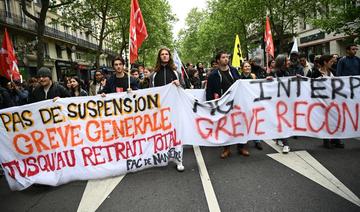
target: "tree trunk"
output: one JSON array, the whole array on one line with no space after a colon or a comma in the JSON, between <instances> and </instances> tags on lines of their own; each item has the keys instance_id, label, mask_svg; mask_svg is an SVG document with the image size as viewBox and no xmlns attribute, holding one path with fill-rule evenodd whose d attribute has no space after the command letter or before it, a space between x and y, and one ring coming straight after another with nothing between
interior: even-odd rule
<instances>
[{"instance_id":1,"label":"tree trunk","mask_svg":"<svg viewBox=\"0 0 360 212\"><path fill-rule=\"evenodd\" d=\"M44 41L45 23L40 20L37 27L37 37L38 41L37 46L37 53L36 51L37 59L37 69L39 69L44 66L44 48L45 46Z\"/></svg>"},{"instance_id":2,"label":"tree trunk","mask_svg":"<svg viewBox=\"0 0 360 212\"><path fill-rule=\"evenodd\" d=\"M107 15L108 11L109 1L106 1L106 2L102 11L102 15L101 16L102 18L101 23L101 27L99 39L99 43L98 48L96 54L95 65L97 71L99 68L99 62L100 56L102 52L103 42L106 36L105 33L106 23Z\"/></svg>"},{"instance_id":3,"label":"tree trunk","mask_svg":"<svg viewBox=\"0 0 360 212\"><path fill-rule=\"evenodd\" d=\"M100 66L100 56L102 52L102 48L103 38L100 38L99 41L98 49L97 50L95 60L95 66L96 70L98 70Z\"/></svg>"}]
</instances>

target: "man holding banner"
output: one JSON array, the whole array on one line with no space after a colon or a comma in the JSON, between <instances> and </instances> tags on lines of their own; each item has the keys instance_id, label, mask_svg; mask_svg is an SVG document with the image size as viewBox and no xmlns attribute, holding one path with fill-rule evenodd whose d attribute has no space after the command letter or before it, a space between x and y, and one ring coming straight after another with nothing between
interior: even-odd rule
<instances>
[{"instance_id":1,"label":"man holding banner","mask_svg":"<svg viewBox=\"0 0 360 212\"><path fill-rule=\"evenodd\" d=\"M50 69L46 67L43 67L38 70L37 74L39 79L39 83L40 85L34 89L30 96L29 101L30 102L38 102L43 100L52 99L56 100L58 98L70 97L71 96L68 90L64 87L56 82L52 82L52 74Z\"/></svg>"},{"instance_id":2,"label":"man holding banner","mask_svg":"<svg viewBox=\"0 0 360 212\"><path fill-rule=\"evenodd\" d=\"M128 76L125 72L124 66L125 62L123 58L119 57L117 57L113 60L112 64L115 71L115 75L113 75L107 80L103 90L102 91L102 96L104 96L106 92L107 93L115 93L126 91L137 90L138 86L136 80L132 77L130 75L130 85L129 87L128 80Z\"/></svg>"},{"instance_id":3,"label":"man holding banner","mask_svg":"<svg viewBox=\"0 0 360 212\"><path fill-rule=\"evenodd\" d=\"M234 82L240 78L240 77L236 69L228 65L229 61L229 56L225 51L221 51L216 55L216 59L218 66L218 68L212 71L208 78L206 92L206 99L207 101L211 100L215 100L219 98L231 87ZM245 156L249 156L249 151L245 148L245 144L237 144L238 153ZM223 159L228 158L231 154L230 146L224 146L223 152L220 157Z\"/></svg>"}]
</instances>

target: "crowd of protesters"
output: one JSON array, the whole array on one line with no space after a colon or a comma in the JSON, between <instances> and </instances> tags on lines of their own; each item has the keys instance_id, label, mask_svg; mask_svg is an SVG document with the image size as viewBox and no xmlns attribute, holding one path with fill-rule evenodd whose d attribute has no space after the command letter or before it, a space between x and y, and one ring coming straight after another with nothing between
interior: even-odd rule
<instances>
[{"instance_id":1,"label":"crowd of protesters","mask_svg":"<svg viewBox=\"0 0 360 212\"><path fill-rule=\"evenodd\" d=\"M124 58L116 57L113 61L112 65L114 69L114 73L108 77L99 69L94 72L93 80L86 86L78 76L69 76L65 78L63 83L61 84L52 80L52 73L50 69L45 67L40 68L37 73L37 77L32 77L27 82L13 81L11 82L1 77L0 88L0 109L32 103L52 98L55 102L57 98L81 96L96 95L106 96L109 93L121 92L160 86L172 83L187 89L206 89L206 100L213 100L221 97L231 86L236 80L249 79L265 79L272 80L276 78L291 76L315 78L322 77L347 76L360 75L360 58L355 55L358 49L354 43L346 47L346 56L340 57L336 54L332 55L318 55L309 58L307 55L296 52L291 52L289 56L283 54L277 55L275 59L270 59L264 67L260 57L256 57L247 61L242 62L240 69L236 69L229 64L230 60L228 54L224 51L219 52L211 62L209 68L205 68L202 62L197 63L196 67L190 63L185 64L185 73L178 73L174 64L170 50L166 48L160 49L158 54L156 63L154 68L150 68L140 64L126 71ZM323 144L325 148L344 148L344 144L342 140L338 139L324 139ZM291 150L287 139L275 139L276 143L282 146L283 153L287 153ZM246 144L240 144L236 146L239 154L246 156L250 155ZM230 146L225 146L220 156L224 159L231 155ZM262 151L262 146L260 141L254 141L255 147ZM178 171L185 170L181 162L177 166Z\"/></svg>"}]
</instances>

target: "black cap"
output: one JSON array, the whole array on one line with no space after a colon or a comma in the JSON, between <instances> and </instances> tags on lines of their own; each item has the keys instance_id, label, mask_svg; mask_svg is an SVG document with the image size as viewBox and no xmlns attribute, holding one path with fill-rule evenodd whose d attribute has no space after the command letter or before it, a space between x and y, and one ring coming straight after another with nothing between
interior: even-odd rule
<instances>
[{"instance_id":1,"label":"black cap","mask_svg":"<svg viewBox=\"0 0 360 212\"><path fill-rule=\"evenodd\" d=\"M52 79L52 74L50 69L46 67L41 67L37 72L37 76L40 77L50 77L48 78Z\"/></svg>"}]
</instances>

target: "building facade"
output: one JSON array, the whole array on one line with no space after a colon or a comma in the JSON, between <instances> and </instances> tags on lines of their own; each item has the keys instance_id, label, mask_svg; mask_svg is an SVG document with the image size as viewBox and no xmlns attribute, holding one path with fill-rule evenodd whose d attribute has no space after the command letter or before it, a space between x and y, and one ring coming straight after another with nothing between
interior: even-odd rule
<instances>
[{"instance_id":1,"label":"building facade","mask_svg":"<svg viewBox=\"0 0 360 212\"><path fill-rule=\"evenodd\" d=\"M46 19L45 36L44 34L45 44L45 61L44 65L52 70L54 80L63 81L65 76L77 75L86 82L92 79L90 74L95 62L95 54L98 47L98 41L88 33L80 30L74 30L69 26L59 24L58 21L61 17L59 14L48 11ZM21 7L20 0L0 0L0 33L2 38L5 26L11 38L17 55L19 69L25 79L36 76L37 67L36 44L37 46L36 29L36 23L24 14ZM106 48L100 58L100 66L105 69L110 69L112 59L116 53ZM39 13L41 8L39 1L27 1L27 9L33 15ZM111 46L108 43L103 46Z\"/></svg>"},{"instance_id":2,"label":"building facade","mask_svg":"<svg viewBox=\"0 0 360 212\"><path fill-rule=\"evenodd\" d=\"M338 34L332 33L327 33L317 28L306 22L304 18L299 18L299 22L296 31L297 37L296 37L299 47L299 51L308 54L306 55L337 54L341 56L346 56L346 46L351 43L353 43L353 38L343 33ZM360 52L357 52L358 56L360 56Z\"/></svg>"}]
</instances>

